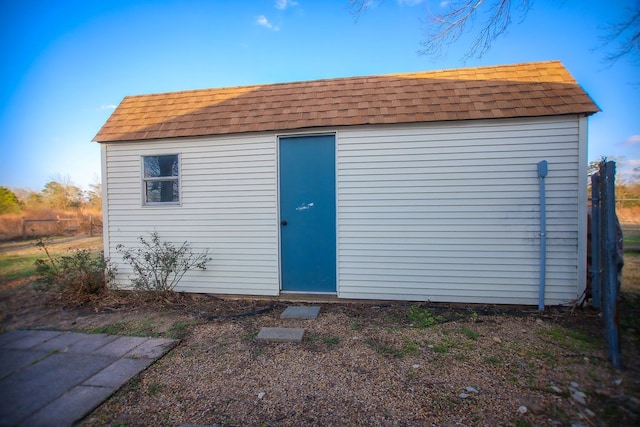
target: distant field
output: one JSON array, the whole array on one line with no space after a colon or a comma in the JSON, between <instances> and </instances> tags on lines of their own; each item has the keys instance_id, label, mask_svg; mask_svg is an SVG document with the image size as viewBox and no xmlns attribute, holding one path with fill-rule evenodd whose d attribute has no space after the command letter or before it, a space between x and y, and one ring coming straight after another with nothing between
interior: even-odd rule
<instances>
[{"instance_id":1,"label":"distant field","mask_svg":"<svg viewBox=\"0 0 640 427\"><path fill-rule=\"evenodd\" d=\"M623 224L624 260L625 265L623 269L622 288L623 291L628 292L640 293L640 224Z\"/></svg>"}]
</instances>

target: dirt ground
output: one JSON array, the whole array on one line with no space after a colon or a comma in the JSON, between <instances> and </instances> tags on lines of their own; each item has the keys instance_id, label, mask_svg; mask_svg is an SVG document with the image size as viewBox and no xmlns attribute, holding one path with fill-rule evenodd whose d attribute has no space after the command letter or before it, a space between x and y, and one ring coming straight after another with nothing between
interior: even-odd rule
<instances>
[{"instance_id":1,"label":"dirt ground","mask_svg":"<svg viewBox=\"0 0 640 427\"><path fill-rule=\"evenodd\" d=\"M624 370L613 370L608 359L602 321L597 310L577 307L549 307L541 314L533 307L372 302L368 303L323 303L317 320L280 320L279 315L288 304L281 300L228 299L196 294L179 294L166 301L151 301L134 293L112 292L84 306L70 306L52 294L35 291L27 278L0 286L0 331L34 328L181 338L181 343L162 359L134 379L82 421L81 425L200 425L277 426L312 425L518 425L578 425L591 426L640 424L640 372L639 357L640 300L636 294L624 294L620 306L620 335ZM259 329L268 326L303 327L306 331L302 343L267 343L256 340Z\"/></svg>"}]
</instances>

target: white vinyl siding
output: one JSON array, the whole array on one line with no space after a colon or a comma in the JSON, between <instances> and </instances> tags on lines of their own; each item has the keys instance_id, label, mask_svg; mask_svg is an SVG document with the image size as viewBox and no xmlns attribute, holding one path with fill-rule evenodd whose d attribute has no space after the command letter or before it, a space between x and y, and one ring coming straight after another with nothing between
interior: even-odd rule
<instances>
[{"instance_id":1,"label":"white vinyl siding","mask_svg":"<svg viewBox=\"0 0 640 427\"><path fill-rule=\"evenodd\" d=\"M422 126L397 126L342 129L338 138L338 261L339 297L489 303L537 304L539 283L539 187L537 162L548 160L549 172L546 179L547 229L546 304L566 303L576 299L579 285L578 232L579 216L586 212L579 208L579 181L587 179L579 176L579 117L567 117L438 123Z\"/></svg>"},{"instance_id":2,"label":"white vinyl siding","mask_svg":"<svg viewBox=\"0 0 640 427\"><path fill-rule=\"evenodd\" d=\"M546 305L563 304L575 300L583 290L585 277L586 171L586 119L574 116L447 122L423 124L345 127L318 131L336 131L337 251L337 285L339 298L374 299L537 305L539 281L539 185L536 163L546 159L549 171L546 179L547 223ZM224 294L279 295L279 240L277 174L276 133L251 134L103 144L103 192L105 203L105 251L117 264L121 283L125 283L130 272L115 249L116 244L137 245L137 238L156 230L161 238L178 243L187 240L196 251L208 248L213 259L205 271L186 274L178 290ZM141 155L180 154L181 205L177 206L141 206Z\"/></svg>"},{"instance_id":3,"label":"white vinyl siding","mask_svg":"<svg viewBox=\"0 0 640 427\"><path fill-rule=\"evenodd\" d=\"M128 265L121 262L115 245L135 246L139 236L148 237L150 232L157 231L161 239L180 244L186 240L195 251L203 251L206 247L213 259L208 263L207 270L190 272L183 278L178 289L182 291L233 294L277 295L279 291L278 266L278 235L276 195L276 155L274 137L253 135L138 142L107 143L103 152L106 174L106 211L108 218L105 234L109 240L105 246L111 259L117 263L119 280L125 284L130 273ZM180 166L181 206L141 206L141 156L180 153Z\"/></svg>"}]
</instances>

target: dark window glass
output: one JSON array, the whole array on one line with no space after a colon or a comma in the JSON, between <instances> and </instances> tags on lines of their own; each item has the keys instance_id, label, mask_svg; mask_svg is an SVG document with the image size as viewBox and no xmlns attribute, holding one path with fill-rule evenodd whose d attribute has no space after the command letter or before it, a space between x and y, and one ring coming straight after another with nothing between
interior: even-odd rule
<instances>
[{"instance_id":1,"label":"dark window glass","mask_svg":"<svg viewBox=\"0 0 640 427\"><path fill-rule=\"evenodd\" d=\"M144 168L143 175L145 199L145 204L168 203L174 204L179 203L179 160L178 155L162 155L160 156L147 156L143 157L143 162Z\"/></svg>"}]
</instances>

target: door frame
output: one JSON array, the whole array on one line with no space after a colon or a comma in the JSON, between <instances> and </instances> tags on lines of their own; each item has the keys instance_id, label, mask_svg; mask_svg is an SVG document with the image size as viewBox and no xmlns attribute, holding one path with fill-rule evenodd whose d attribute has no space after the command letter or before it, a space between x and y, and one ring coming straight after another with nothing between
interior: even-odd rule
<instances>
[{"instance_id":1,"label":"door frame","mask_svg":"<svg viewBox=\"0 0 640 427\"><path fill-rule=\"evenodd\" d=\"M291 294L328 295L339 295L339 251L338 230L339 226L338 217L338 131L326 131L310 132L306 132L300 132L280 133L275 136L276 162L276 167L277 171L276 176L276 221L278 245L278 279L279 293ZM336 288L335 292L299 291L289 291L283 290L282 277L283 279L281 228L281 216L280 201L281 203L280 186L281 181L280 142L280 138L303 137L314 137L316 136L333 136L334 140L334 165L335 169L334 180L335 208L335 251L336 257L335 261L336 269L336 273L335 282Z\"/></svg>"}]
</instances>

